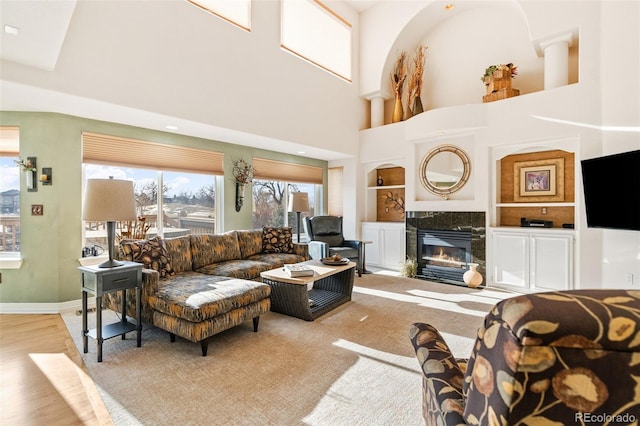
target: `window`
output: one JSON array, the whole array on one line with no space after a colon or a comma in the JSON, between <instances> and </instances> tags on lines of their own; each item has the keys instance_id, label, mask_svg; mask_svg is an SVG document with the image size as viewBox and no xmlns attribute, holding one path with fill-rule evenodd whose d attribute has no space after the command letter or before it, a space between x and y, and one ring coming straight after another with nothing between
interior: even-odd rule
<instances>
[{"instance_id":1,"label":"window","mask_svg":"<svg viewBox=\"0 0 640 426\"><path fill-rule=\"evenodd\" d=\"M286 50L346 80L351 82L351 25L331 10L319 0L282 0L281 47Z\"/></svg>"},{"instance_id":2,"label":"window","mask_svg":"<svg viewBox=\"0 0 640 426\"><path fill-rule=\"evenodd\" d=\"M191 3L221 18L246 30L250 30L251 18L251 0L187 0Z\"/></svg>"},{"instance_id":3,"label":"window","mask_svg":"<svg viewBox=\"0 0 640 426\"><path fill-rule=\"evenodd\" d=\"M319 167L258 158L253 158L253 164L255 171L252 187L253 207L253 228L259 228L266 226L292 226L293 234L297 237L297 216L295 212L288 212L288 198L292 192L307 192L309 196L310 211L302 213L301 218L314 215L322 211L322 183L323 169ZM301 220L301 242L307 238Z\"/></svg>"},{"instance_id":4,"label":"window","mask_svg":"<svg viewBox=\"0 0 640 426\"><path fill-rule=\"evenodd\" d=\"M19 127L0 126L0 175L3 179L0 179L0 258L16 257L21 250L20 239L20 186L21 168L16 166L16 161L19 160Z\"/></svg>"},{"instance_id":5,"label":"window","mask_svg":"<svg viewBox=\"0 0 640 426\"><path fill-rule=\"evenodd\" d=\"M133 181L138 219L135 223L116 223L116 234L122 238L142 239L158 235L168 238L189 234L215 233L219 226L217 220L216 186L222 169L222 154L214 152L147 142L85 132L83 136L84 179L113 177ZM84 247L95 248L98 253L106 249L106 232L104 223L85 223L85 238ZM145 152L144 159L138 153Z\"/></svg>"},{"instance_id":6,"label":"window","mask_svg":"<svg viewBox=\"0 0 640 426\"><path fill-rule=\"evenodd\" d=\"M253 180L253 228L256 229L265 226L291 226L295 241L298 232L297 215L295 212L288 212L288 201L289 197L292 192L307 192L309 196L310 211L301 213L300 236L300 241L306 241L306 235L303 222L305 217L311 217L321 210L320 205L322 190L322 186L318 185L301 183L291 183L283 181L265 180Z\"/></svg>"}]
</instances>

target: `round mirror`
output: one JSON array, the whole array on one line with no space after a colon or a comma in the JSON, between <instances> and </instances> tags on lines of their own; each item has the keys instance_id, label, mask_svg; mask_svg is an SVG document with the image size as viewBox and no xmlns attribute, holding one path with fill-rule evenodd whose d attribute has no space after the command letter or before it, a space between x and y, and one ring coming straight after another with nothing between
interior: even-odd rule
<instances>
[{"instance_id":1,"label":"round mirror","mask_svg":"<svg viewBox=\"0 0 640 426\"><path fill-rule=\"evenodd\" d=\"M440 196L444 199L448 199L449 195L461 189L467 181L470 175L470 163L469 158L466 153L459 148L451 145L441 145L430 151L424 158L421 163L419 172L421 181L424 187L430 192Z\"/></svg>"}]
</instances>

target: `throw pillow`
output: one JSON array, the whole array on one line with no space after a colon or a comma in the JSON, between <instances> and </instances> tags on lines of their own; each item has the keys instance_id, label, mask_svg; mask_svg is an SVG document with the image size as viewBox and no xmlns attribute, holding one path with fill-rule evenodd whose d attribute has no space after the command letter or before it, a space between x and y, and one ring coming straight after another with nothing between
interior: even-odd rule
<instances>
[{"instance_id":1,"label":"throw pillow","mask_svg":"<svg viewBox=\"0 0 640 426\"><path fill-rule=\"evenodd\" d=\"M292 238L292 227L263 227L263 237L262 244L264 253L294 253Z\"/></svg>"},{"instance_id":2,"label":"throw pillow","mask_svg":"<svg viewBox=\"0 0 640 426\"><path fill-rule=\"evenodd\" d=\"M152 269L159 272L162 279L175 274L171 264L168 252L161 237L155 237L148 240L133 241L129 242L124 242L120 244L122 253L125 260L141 263L148 269Z\"/></svg>"}]
</instances>

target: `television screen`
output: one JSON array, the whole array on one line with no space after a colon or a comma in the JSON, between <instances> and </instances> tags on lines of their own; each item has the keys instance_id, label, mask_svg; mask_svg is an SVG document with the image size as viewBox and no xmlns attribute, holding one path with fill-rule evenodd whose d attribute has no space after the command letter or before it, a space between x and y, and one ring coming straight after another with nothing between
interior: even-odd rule
<instances>
[{"instance_id":1,"label":"television screen","mask_svg":"<svg viewBox=\"0 0 640 426\"><path fill-rule=\"evenodd\" d=\"M585 205L588 227L633 230L640 231L640 150L605 156L581 161Z\"/></svg>"}]
</instances>

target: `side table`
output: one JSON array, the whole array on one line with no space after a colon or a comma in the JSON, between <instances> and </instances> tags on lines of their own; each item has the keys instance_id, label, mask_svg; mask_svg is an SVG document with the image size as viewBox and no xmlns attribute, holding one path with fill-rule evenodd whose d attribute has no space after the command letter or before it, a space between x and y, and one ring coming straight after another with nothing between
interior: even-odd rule
<instances>
[{"instance_id":1,"label":"side table","mask_svg":"<svg viewBox=\"0 0 640 426\"><path fill-rule=\"evenodd\" d=\"M96 340L98 352L97 361L102 363L102 345L104 340L121 335L124 341L126 333L137 330L137 347L141 347L141 334L142 330L141 315L142 264L134 262L123 262L122 266L110 268L101 268L97 266L84 266L77 268L81 271L82 279L82 332L84 353L88 353L88 336ZM122 316L121 321L107 325L102 325L102 298L103 294L122 290ZM136 288L136 313L135 324L127 320L126 309L126 290ZM96 298L96 328L88 331L87 316L87 303L88 293L94 294Z\"/></svg>"},{"instance_id":2,"label":"side table","mask_svg":"<svg viewBox=\"0 0 640 426\"><path fill-rule=\"evenodd\" d=\"M374 242L370 240L365 240L367 241L362 241L363 247L363 261L362 270L363 268L362 274L371 274L372 272L366 269L366 246L367 244L371 244Z\"/></svg>"}]
</instances>

